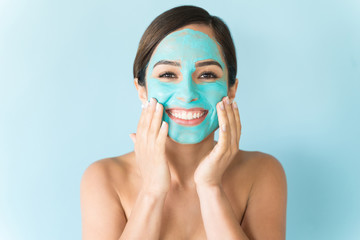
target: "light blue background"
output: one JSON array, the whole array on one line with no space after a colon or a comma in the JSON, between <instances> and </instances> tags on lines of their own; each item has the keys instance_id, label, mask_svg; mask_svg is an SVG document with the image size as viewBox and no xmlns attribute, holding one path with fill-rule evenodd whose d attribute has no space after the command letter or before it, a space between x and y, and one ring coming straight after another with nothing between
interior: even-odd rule
<instances>
[{"instance_id":1,"label":"light blue background","mask_svg":"<svg viewBox=\"0 0 360 240\"><path fill-rule=\"evenodd\" d=\"M156 16L168 9L180 5L179 1L90 1L0 0L0 239L8 240L29 239L81 239L81 223L79 189L80 179L87 166L99 159L120 155L132 150L132 143L128 134L135 131L141 108L133 82L132 67L138 43L145 29ZM240 149L266 152L278 158L286 172L288 184L287 239L328 239L359 239L360 233L359 151L360 85L360 4L359 0L233 1L197 1L197 5L222 18L229 26L237 48L239 85L236 99L239 106L243 128ZM194 1L183 1L183 5Z\"/></svg>"}]
</instances>

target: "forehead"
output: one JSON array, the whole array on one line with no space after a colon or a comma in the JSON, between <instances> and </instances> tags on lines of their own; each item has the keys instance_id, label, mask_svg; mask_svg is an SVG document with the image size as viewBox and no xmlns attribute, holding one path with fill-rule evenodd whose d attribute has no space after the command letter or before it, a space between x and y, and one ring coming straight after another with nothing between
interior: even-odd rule
<instances>
[{"instance_id":1,"label":"forehead","mask_svg":"<svg viewBox=\"0 0 360 240\"><path fill-rule=\"evenodd\" d=\"M217 41L213 39L203 32L187 28L177 31L173 32L166 36L159 44L156 48L150 60L150 66L152 66L157 62L161 60L171 60L183 62L189 61L194 62L208 59L212 59L219 62L222 66L224 68L223 58L222 58L220 46Z\"/></svg>"}]
</instances>

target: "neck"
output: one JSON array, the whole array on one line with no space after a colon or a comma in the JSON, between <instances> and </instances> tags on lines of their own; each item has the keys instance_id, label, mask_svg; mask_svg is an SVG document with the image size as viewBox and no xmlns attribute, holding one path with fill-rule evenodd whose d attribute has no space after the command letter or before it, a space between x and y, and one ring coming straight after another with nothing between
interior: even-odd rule
<instances>
[{"instance_id":1,"label":"neck","mask_svg":"<svg viewBox=\"0 0 360 240\"><path fill-rule=\"evenodd\" d=\"M204 157L212 150L216 143L214 140L214 132L213 132L199 143L195 144L181 144L174 141L168 137L166 143L166 154L168 161L171 177L171 184L176 188L182 188L182 189L195 187L194 178L193 180L194 173L197 167Z\"/></svg>"}]
</instances>

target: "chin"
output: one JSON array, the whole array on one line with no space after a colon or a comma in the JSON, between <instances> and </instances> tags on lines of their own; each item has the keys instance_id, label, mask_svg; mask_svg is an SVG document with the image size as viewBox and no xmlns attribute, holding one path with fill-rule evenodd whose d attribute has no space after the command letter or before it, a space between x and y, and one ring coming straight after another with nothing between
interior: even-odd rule
<instances>
[{"instance_id":1,"label":"chin","mask_svg":"<svg viewBox=\"0 0 360 240\"><path fill-rule=\"evenodd\" d=\"M188 140L190 139L184 140L183 140L175 138L170 137L171 140L177 143L186 145L191 144L195 144L199 143L204 139L196 140L198 139L192 140Z\"/></svg>"},{"instance_id":2,"label":"chin","mask_svg":"<svg viewBox=\"0 0 360 240\"><path fill-rule=\"evenodd\" d=\"M183 136L173 137L169 135L170 139L175 142L181 144L196 144L201 142L205 140L210 134L206 136L202 138L201 138L198 136L194 137L188 136Z\"/></svg>"}]
</instances>

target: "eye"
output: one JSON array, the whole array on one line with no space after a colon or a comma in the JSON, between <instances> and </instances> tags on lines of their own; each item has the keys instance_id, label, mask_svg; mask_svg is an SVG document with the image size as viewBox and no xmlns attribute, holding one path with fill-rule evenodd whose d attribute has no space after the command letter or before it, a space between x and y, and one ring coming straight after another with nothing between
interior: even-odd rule
<instances>
[{"instance_id":1,"label":"eye","mask_svg":"<svg viewBox=\"0 0 360 240\"><path fill-rule=\"evenodd\" d=\"M215 73L210 71L205 71L207 72L203 72L200 77L200 78L207 79L218 78L218 77Z\"/></svg>"},{"instance_id":2,"label":"eye","mask_svg":"<svg viewBox=\"0 0 360 240\"><path fill-rule=\"evenodd\" d=\"M172 72L166 72L160 75L158 76L161 78L176 78L176 75Z\"/></svg>"}]
</instances>

